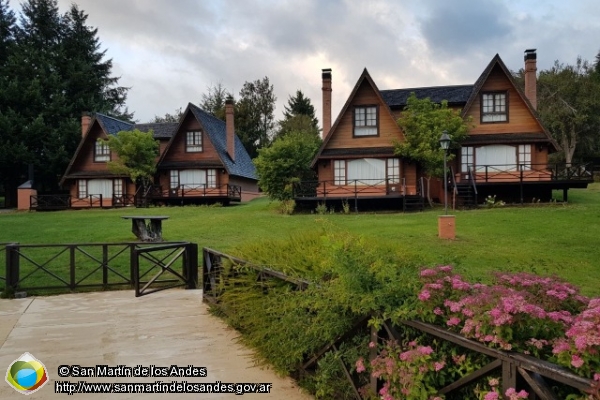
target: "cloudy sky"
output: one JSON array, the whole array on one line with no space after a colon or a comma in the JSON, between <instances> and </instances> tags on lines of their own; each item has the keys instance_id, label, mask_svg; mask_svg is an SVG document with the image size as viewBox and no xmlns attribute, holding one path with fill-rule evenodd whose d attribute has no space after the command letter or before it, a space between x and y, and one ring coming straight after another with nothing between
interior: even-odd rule
<instances>
[{"instance_id":1,"label":"cloudy sky","mask_svg":"<svg viewBox=\"0 0 600 400\"><path fill-rule=\"evenodd\" d=\"M600 15L597 0L530 0L452 0L367 0L57 0L62 13L74 2L89 15L88 24L98 28L102 47L113 60L113 74L121 77L120 84L129 87L128 107L142 123L156 116L171 113L190 102L198 104L209 86L220 83L237 96L244 82L269 77L277 97L276 119L280 119L289 95L300 89L311 99L321 120L321 68L331 68L333 79L333 114L335 118L364 68L368 69L380 89L474 83L492 57L498 52L510 69L517 70L523 66L523 50L536 47L538 55L538 70L548 68L557 60L573 63L578 55L592 61L600 49Z\"/></svg>"}]
</instances>

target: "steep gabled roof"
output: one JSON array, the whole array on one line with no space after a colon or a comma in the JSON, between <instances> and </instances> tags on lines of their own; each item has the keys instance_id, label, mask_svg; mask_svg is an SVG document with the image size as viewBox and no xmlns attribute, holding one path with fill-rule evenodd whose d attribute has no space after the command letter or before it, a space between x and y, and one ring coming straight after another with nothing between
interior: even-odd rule
<instances>
[{"instance_id":1,"label":"steep gabled roof","mask_svg":"<svg viewBox=\"0 0 600 400\"><path fill-rule=\"evenodd\" d=\"M95 113L95 120L97 120L102 128L106 134L110 135L114 135L121 131L128 131L133 129L134 125L133 123L127 122L99 113ZM87 137L87 131L86 134Z\"/></svg>"},{"instance_id":2,"label":"steep gabled roof","mask_svg":"<svg viewBox=\"0 0 600 400\"><path fill-rule=\"evenodd\" d=\"M172 137L179 123L158 123L136 124L120 120L110 116L100 113L94 113L92 120L87 130L81 140L63 176L60 181L60 185L62 185L67 177L67 176L75 174L70 174L72 167L88 137L88 135L94 124L98 123L103 131L108 135L115 135L121 131L130 131L136 129L146 132L153 130L153 137L156 139L163 139Z\"/></svg>"},{"instance_id":3,"label":"steep gabled roof","mask_svg":"<svg viewBox=\"0 0 600 400\"><path fill-rule=\"evenodd\" d=\"M554 147L554 150L557 151L559 146L544 126L539 117L536 111L528 99L520 88L516 83L510 71L500 57L499 54L496 54L475 83L473 90L461 114L464 117L470 109L477 98L485 82L486 82L495 66L499 66L531 114L536 120L541 128L547 139Z\"/></svg>"},{"instance_id":4,"label":"steep gabled roof","mask_svg":"<svg viewBox=\"0 0 600 400\"><path fill-rule=\"evenodd\" d=\"M463 106L469 99L473 91L474 85L455 85L451 86L443 86L427 87L400 89L381 90L381 95L388 106L392 109L402 109L407 105L407 101L411 93L415 93L416 97L420 99L428 98L435 103L440 103L444 100L448 101L449 105Z\"/></svg>"},{"instance_id":5,"label":"steep gabled roof","mask_svg":"<svg viewBox=\"0 0 600 400\"><path fill-rule=\"evenodd\" d=\"M217 153L229 175L237 176L257 180L255 168L251 159L238 136L234 134L235 144L235 161L233 161L227 152L226 126L225 122L215 117L191 103L189 103L181 119L182 122L190 112L201 125L208 138L215 148ZM159 165L164 165L163 161L171 146L174 140L175 136L174 134L158 162Z\"/></svg>"},{"instance_id":6,"label":"steep gabled roof","mask_svg":"<svg viewBox=\"0 0 600 400\"><path fill-rule=\"evenodd\" d=\"M356 84L339 114L335 122L329 131L311 164L311 169L315 165L318 159L327 145L333 134L336 130L343 116L347 111L358 90L364 81L365 81L371 86L382 105L381 110L389 115L390 118L394 119L394 118L389 107L383 98L380 91L365 67Z\"/></svg>"}]
</instances>

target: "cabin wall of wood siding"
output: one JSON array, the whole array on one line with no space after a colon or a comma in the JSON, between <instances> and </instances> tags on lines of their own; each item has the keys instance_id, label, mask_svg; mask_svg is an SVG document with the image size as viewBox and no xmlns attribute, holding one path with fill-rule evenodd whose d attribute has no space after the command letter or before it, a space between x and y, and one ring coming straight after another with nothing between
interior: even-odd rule
<instances>
[{"instance_id":1,"label":"cabin wall of wood siding","mask_svg":"<svg viewBox=\"0 0 600 400\"><path fill-rule=\"evenodd\" d=\"M381 103L377 95L369 83L365 80L358 89L350 105L341 117L340 121L327 144L325 149L346 148L385 147L391 146L394 140L402 140L402 134L394 119L388 112L385 104ZM379 131L379 136L361 137L353 137L353 124L354 106L367 106L369 105L378 105Z\"/></svg>"},{"instance_id":2,"label":"cabin wall of wood siding","mask_svg":"<svg viewBox=\"0 0 600 400\"><path fill-rule=\"evenodd\" d=\"M191 161L196 160L209 160L221 163L218 153L199 123L193 115L189 113L180 128L175 134L175 136L163 160L165 162ZM203 152L186 152L186 131L196 131L198 130L202 131L202 140Z\"/></svg>"},{"instance_id":3,"label":"cabin wall of wood siding","mask_svg":"<svg viewBox=\"0 0 600 400\"><path fill-rule=\"evenodd\" d=\"M474 126L470 129L469 134L472 135L506 133L538 133L543 131L540 125L522 99L508 78L498 65L491 72L488 78L482 87L477 97L468 111L467 115L472 117ZM508 122L485 123L481 123L481 93L489 91L508 91Z\"/></svg>"}]
</instances>

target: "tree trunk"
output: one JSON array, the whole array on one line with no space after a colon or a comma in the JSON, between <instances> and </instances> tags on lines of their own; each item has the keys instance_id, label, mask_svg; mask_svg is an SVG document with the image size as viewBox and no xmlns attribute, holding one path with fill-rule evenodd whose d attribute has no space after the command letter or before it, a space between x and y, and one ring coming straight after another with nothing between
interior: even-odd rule
<instances>
[{"instance_id":1,"label":"tree trunk","mask_svg":"<svg viewBox=\"0 0 600 400\"><path fill-rule=\"evenodd\" d=\"M430 207L433 207L433 201L430 194L430 182L431 178L429 175L426 179L427 183L427 197Z\"/></svg>"}]
</instances>

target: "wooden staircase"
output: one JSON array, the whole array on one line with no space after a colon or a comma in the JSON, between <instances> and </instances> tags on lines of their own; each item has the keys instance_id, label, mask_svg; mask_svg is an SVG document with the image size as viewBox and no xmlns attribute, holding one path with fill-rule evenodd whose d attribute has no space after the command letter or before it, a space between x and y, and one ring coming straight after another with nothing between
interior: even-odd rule
<instances>
[{"instance_id":1,"label":"wooden staircase","mask_svg":"<svg viewBox=\"0 0 600 400\"><path fill-rule=\"evenodd\" d=\"M472 183L457 183L456 186L456 190L455 194L456 198L456 206L466 209L476 208L478 200L476 191Z\"/></svg>"},{"instance_id":2,"label":"wooden staircase","mask_svg":"<svg viewBox=\"0 0 600 400\"><path fill-rule=\"evenodd\" d=\"M424 198L420 195L405 195L403 201L403 212L418 211L424 211Z\"/></svg>"}]
</instances>

